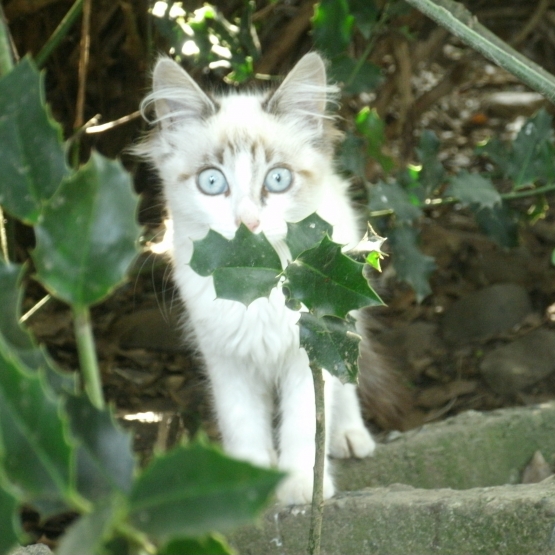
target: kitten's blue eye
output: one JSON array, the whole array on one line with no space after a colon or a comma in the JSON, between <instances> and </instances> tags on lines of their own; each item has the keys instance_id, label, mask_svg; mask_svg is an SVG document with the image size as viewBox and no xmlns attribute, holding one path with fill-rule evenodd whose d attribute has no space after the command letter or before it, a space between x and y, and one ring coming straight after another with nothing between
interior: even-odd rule
<instances>
[{"instance_id":1,"label":"kitten's blue eye","mask_svg":"<svg viewBox=\"0 0 555 555\"><path fill-rule=\"evenodd\" d=\"M264 186L269 192L276 193L280 193L286 191L291 186L293 178L290 170L282 167L277 167L270 170L267 174L264 181Z\"/></svg>"},{"instance_id":2,"label":"kitten's blue eye","mask_svg":"<svg viewBox=\"0 0 555 555\"><path fill-rule=\"evenodd\" d=\"M197 184L200 190L207 195L218 195L224 193L228 190L228 184L226 179L222 172L214 168L209 168L204 170L198 175Z\"/></svg>"}]
</instances>

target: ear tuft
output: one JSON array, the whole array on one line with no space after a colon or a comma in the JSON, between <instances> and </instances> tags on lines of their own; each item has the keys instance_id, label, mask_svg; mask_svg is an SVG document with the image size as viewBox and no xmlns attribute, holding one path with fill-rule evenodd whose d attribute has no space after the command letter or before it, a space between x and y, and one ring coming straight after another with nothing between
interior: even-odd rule
<instances>
[{"instance_id":1,"label":"ear tuft","mask_svg":"<svg viewBox=\"0 0 555 555\"><path fill-rule=\"evenodd\" d=\"M161 57L156 64L153 71L153 91L142 101L141 108L143 116L150 106L154 105L155 116L153 123L161 122L163 126L188 119L208 117L217 111L215 103L207 96L190 76L179 64L169 58Z\"/></svg>"},{"instance_id":2,"label":"ear tuft","mask_svg":"<svg viewBox=\"0 0 555 555\"><path fill-rule=\"evenodd\" d=\"M325 63L317 53L308 53L293 68L280 86L270 98L266 105L269 112L278 115L286 116L290 115L304 118L306 122L322 130L323 126L323 119L327 119L326 108L328 100L332 99L338 91L337 87L327 85Z\"/></svg>"}]
</instances>

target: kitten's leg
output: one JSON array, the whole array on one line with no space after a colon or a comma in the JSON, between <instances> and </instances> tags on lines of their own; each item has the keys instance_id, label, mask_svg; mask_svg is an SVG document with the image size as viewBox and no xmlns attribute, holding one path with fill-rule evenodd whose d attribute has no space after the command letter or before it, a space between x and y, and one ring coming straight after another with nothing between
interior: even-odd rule
<instances>
[{"instance_id":1,"label":"kitten's leg","mask_svg":"<svg viewBox=\"0 0 555 555\"><path fill-rule=\"evenodd\" d=\"M279 432L279 468L288 472L288 476L281 484L277 491L278 500L285 504L295 504L308 503L312 500L313 480L313 470L315 459L315 419L314 384L306 353L300 351L299 356L282 378L280 396L281 422ZM329 422L333 391L333 383L328 373L324 371L325 391L326 421ZM324 472L324 498L331 498L334 493L334 487L330 472L330 464L326 457ZM326 426L326 436L329 437L328 426Z\"/></svg>"},{"instance_id":2,"label":"kitten's leg","mask_svg":"<svg viewBox=\"0 0 555 555\"><path fill-rule=\"evenodd\" d=\"M272 429L272 412L273 400L272 391L259 376L253 376L245 366L228 358L224 360L207 362L218 423L223 442L224 450L230 455L257 465L270 467L275 464L277 457L273 446Z\"/></svg>"},{"instance_id":3,"label":"kitten's leg","mask_svg":"<svg viewBox=\"0 0 555 555\"><path fill-rule=\"evenodd\" d=\"M361 414L359 401L357 396L356 387L352 384L342 384L337 378L333 378L335 391L334 393L330 442L330 453L333 457L342 458L354 457L363 458L372 454L375 449L375 443L370 433L365 426Z\"/></svg>"}]
</instances>

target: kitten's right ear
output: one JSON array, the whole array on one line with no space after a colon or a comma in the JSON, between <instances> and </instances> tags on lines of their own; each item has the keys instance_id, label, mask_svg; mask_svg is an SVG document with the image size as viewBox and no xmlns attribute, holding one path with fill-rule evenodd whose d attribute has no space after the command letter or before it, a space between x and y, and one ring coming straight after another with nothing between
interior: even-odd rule
<instances>
[{"instance_id":1,"label":"kitten's right ear","mask_svg":"<svg viewBox=\"0 0 555 555\"><path fill-rule=\"evenodd\" d=\"M192 118L196 119L208 117L217 111L216 105L201 89L182 67L169 58L161 57L156 64L153 73L153 91L143 101L140 108L144 113L153 103L156 116L154 122L161 122L162 126Z\"/></svg>"}]
</instances>

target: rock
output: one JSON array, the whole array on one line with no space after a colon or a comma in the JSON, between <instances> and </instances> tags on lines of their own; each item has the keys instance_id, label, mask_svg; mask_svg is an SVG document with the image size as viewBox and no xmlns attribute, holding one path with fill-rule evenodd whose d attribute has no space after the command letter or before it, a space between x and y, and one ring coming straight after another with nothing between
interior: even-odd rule
<instances>
[{"instance_id":1,"label":"rock","mask_svg":"<svg viewBox=\"0 0 555 555\"><path fill-rule=\"evenodd\" d=\"M481 374L492 390L502 395L511 395L532 385L555 371L555 332L543 329L537 329L517 339L511 343L497 348L486 355L480 365Z\"/></svg>"},{"instance_id":2,"label":"rock","mask_svg":"<svg viewBox=\"0 0 555 555\"><path fill-rule=\"evenodd\" d=\"M460 299L447 309L442 320L442 333L446 342L453 346L462 346L469 343L485 340L501 333L509 331L522 322L525 317L532 312L532 308L529 297L525 289L518 285L510 283L492 285L465 296Z\"/></svg>"},{"instance_id":3,"label":"rock","mask_svg":"<svg viewBox=\"0 0 555 555\"><path fill-rule=\"evenodd\" d=\"M48 546L44 544L39 543L23 547L19 547L14 551L9 554L11 555L53 555L53 553Z\"/></svg>"}]
</instances>

